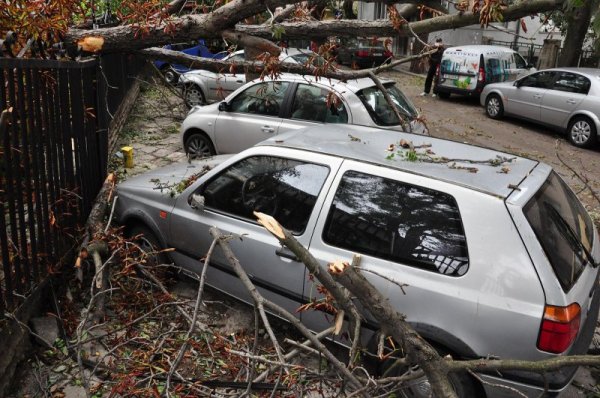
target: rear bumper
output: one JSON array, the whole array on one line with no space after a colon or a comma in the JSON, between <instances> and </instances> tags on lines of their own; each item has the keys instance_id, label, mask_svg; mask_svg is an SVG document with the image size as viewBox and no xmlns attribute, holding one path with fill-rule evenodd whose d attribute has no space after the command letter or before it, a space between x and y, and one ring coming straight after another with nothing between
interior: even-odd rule
<instances>
[{"instance_id":1,"label":"rear bumper","mask_svg":"<svg viewBox=\"0 0 600 398\"><path fill-rule=\"evenodd\" d=\"M434 94L444 93L451 94L455 94L465 96L479 97L483 88L483 86L480 87L479 85L473 90L462 89L454 87L450 87L438 85L435 85L433 89Z\"/></svg>"}]
</instances>

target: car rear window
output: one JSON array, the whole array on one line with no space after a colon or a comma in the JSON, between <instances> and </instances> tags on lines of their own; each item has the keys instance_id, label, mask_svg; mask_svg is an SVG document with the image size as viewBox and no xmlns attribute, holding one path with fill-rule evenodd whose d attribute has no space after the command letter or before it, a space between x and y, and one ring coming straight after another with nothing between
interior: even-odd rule
<instances>
[{"instance_id":1,"label":"car rear window","mask_svg":"<svg viewBox=\"0 0 600 398\"><path fill-rule=\"evenodd\" d=\"M372 119L377 125L386 126L400 125L400 122L396 114L387 102L383 93L378 87L373 86L361 90L356 93L369 113ZM408 120L412 120L417 117L418 113L412 104L396 86L394 83L383 84L391 98L398 108L401 115L407 116Z\"/></svg>"},{"instance_id":2,"label":"car rear window","mask_svg":"<svg viewBox=\"0 0 600 398\"><path fill-rule=\"evenodd\" d=\"M442 274L453 276L462 276L468 271L469 263L466 239L457 203L453 197L445 193L377 176L349 170L343 176L331 205L323 234L323 241L330 245Z\"/></svg>"},{"instance_id":3,"label":"car rear window","mask_svg":"<svg viewBox=\"0 0 600 398\"><path fill-rule=\"evenodd\" d=\"M536 194L527 204L524 209L525 215L536 235L564 291L568 291L575 283L589 260L588 255L591 251L591 246L593 239L593 225L591 219L575 195L566 184L556 173L552 172L547 180Z\"/></svg>"}]
</instances>

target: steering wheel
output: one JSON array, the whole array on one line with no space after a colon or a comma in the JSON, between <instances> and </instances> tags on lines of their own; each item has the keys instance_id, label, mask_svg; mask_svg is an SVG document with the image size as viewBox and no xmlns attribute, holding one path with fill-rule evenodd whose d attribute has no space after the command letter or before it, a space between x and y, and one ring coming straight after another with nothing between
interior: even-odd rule
<instances>
[{"instance_id":1,"label":"steering wheel","mask_svg":"<svg viewBox=\"0 0 600 398\"><path fill-rule=\"evenodd\" d=\"M251 210L265 213L274 216L278 209L279 205L279 201L275 192L267 181L268 177L264 175L256 175L246 179L242 186L242 202L245 207Z\"/></svg>"}]
</instances>

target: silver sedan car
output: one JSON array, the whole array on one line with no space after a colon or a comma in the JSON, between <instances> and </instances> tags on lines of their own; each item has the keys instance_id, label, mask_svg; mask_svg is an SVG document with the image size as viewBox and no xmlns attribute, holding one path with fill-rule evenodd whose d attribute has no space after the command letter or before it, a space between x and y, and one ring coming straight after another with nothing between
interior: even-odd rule
<instances>
[{"instance_id":1,"label":"silver sedan car","mask_svg":"<svg viewBox=\"0 0 600 398\"><path fill-rule=\"evenodd\" d=\"M190 107L197 105L201 105L221 100L247 82L244 72L240 69L235 73L217 73L205 70L192 70L180 76L179 85L181 86L186 104ZM312 51L303 49L291 48L284 48L279 55L279 61L286 63L303 64L312 63L318 65L325 61L322 57ZM244 50L239 50L230 54L221 60L237 63L246 61Z\"/></svg>"},{"instance_id":2,"label":"silver sedan car","mask_svg":"<svg viewBox=\"0 0 600 398\"><path fill-rule=\"evenodd\" d=\"M387 102L383 93L369 77L342 82L332 79L318 79L313 76L303 76L292 74L282 74L279 78L272 80L262 80L258 79L248 83L227 97L222 103L193 107L181 126L182 143L186 153L193 157L203 157L219 154L237 153L263 140L284 132L305 127L328 124L351 124L399 130L409 130L415 133L426 134L426 128L419 118L419 112L393 81L383 81L383 85L405 119L402 123Z\"/></svg>"},{"instance_id":3,"label":"silver sedan car","mask_svg":"<svg viewBox=\"0 0 600 398\"><path fill-rule=\"evenodd\" d=\"M482 92L480 98L481 105L485 107L487 115L492 118L498 119L505 115L514 116L536 122L566 132L571 143L578 147L592 147L597 141L597 134L600 128L600 69L586 68L556 68L536 72L515 81L491 84L486 86Z\"/></svg>"}]
</instances>

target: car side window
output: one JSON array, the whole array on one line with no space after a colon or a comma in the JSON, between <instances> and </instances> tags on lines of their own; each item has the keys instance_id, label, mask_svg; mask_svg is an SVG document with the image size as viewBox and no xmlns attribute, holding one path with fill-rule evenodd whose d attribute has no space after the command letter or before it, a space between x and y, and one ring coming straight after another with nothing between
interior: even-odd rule
<instances>
[{"instance_id":1,"label":"car side window","mask_svg":"<svg viewBox=\"0 0 600 398\"><path fill-rule=\"evenodd\" d=\"M573 93L583 94L587 95L589 91L591 84L590 80L584 76L575 73L567 72L559 72L559 75L552 88L555 90Z\"/></svg>"},{"instance_id":2,"label":"car side window","mask_svg":"<svg viewBox=\"0 0 600 398\"><path fill-rule=\"evenodd\" d=\"M354 171L347 171L342 178L331 206L323 233L323 239L327 244L415 267L451 276L462 276L468 271L469 263L466 239L458 207L454 198L448 194L376 176Z\"/></svg>"},{"instance_id":3,"label":"car side window","mask_svg":"<svg viewBox=\"0 0 600 398\"><path fill-rule=\"evenodd\" d=\"M340 98L332 92L322 88L306 84L299 84L293 101L291 118L294 119L306 120L324 123L348 123L348 114Z\"/></svg>"},{"instance_id":4,"label":"car side window","mask_svg":"<svg viewBox=\"0 0 600 398\"><path fill-rule=\"evenodd\" d=\"M204 196L206 208L251 221L255 221L254 211L262 212L273 216L287 229L298 235L305 230L309 218L312 212L318 196L329 173L327 166L290 159L267 156L254 156L241 160L223 171L216 177L200 188L199 193Z\"/></svg>"},{"instance_id":5,"label":"car side window","mask_svg":"<svg viewBox=\"0 0 600 398\"><path fill-rule=\"evenodd\" d=\"M250 113L271 116L278 116L282 105L284 96L286 91L289 86L289 82L262 82L248 88L235 97L230 104L231 112Z\"/></svg>"},{"instance_id":6,"label":"car side window","mask_svg":"<svg viewBox=\"0 0 600 398\"><path fill-rule=\"evenodd\" d=\"M555 75L553 72L547 71L544 71L536 73L527 76L522 80L520 86L523 87L530 87L547 89L550 88Z\"/></svg>"}]
</instances>

